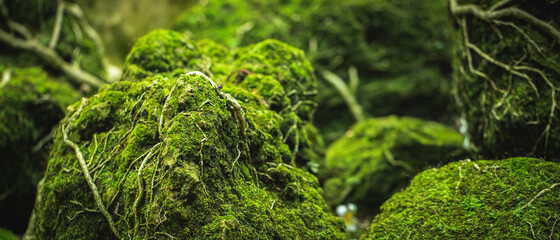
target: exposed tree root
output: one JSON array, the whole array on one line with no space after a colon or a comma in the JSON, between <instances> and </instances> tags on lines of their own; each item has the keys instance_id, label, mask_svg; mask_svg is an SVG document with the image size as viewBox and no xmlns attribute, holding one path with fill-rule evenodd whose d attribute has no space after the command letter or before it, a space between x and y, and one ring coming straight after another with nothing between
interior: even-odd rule
<instances>
[{"instance_id":1,"label":"exposed tree root","mask_svg":"<svg viewBox=\"0 0 560 240\"><path fill-rule=\"evenodd\" d=\"M102 199L98 191L97 187L93 181L88 169L82 153L79 146L68 138L68 133L74 126L71 125L75 118L80 114L84 107L87 102L87 99L83 98L82 99L80 107L69 120L69 122L66 126L62 124L62 130L64 139L63 140L66 144L73 148L75 152L79 162L82 172L84 175L85 179L89 186L94 196L95 201L98 208L105 217L114 235L119 239L121 238L116 228L112 217L103 204Z\"/></svg>"}]
</instances>

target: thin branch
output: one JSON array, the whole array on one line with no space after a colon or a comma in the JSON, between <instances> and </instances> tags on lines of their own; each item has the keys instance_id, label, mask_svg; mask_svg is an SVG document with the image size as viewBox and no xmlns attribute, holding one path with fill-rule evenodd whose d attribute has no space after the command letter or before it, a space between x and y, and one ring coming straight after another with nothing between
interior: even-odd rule
<instances>
[{"instance_id":1,"label":"thin branch","mask_svg":"<svg viewBox=\"0 0 560 240\"><path fill-rule=\"evenodd\" d=\"M549 187L542 190L532 199L526 204L520 209L522 210L524 209L533 203L536 199L548 191L550 191L557 186L560 185L560 183L554 183Z\"/></svg>"},{"instance_id":2,"label":"thin branch","mask_svg":"<svg viewBox=\"0 0 560 240\"><path fill-rule=\"evenodd\" d=\"M96 77L89 73L78 68L67 62L58 55L54 50L42 45L35 39L24 40L15 37L5 31L0 29L0 41L4 42L14 48L33 52L41 58L47 63L63 72L76 82L79 83L85 83L92 86L98 88L106 84L104 81Z\"/></svg>"},{"instance_id":3,"label":"thin branch","mask_svg":"<svg viewBox=\"0 0 560 240\"><path fill-rule=\"evenodd\" d=\"M59 39L62 23L63 17L63 13L65 6L65 5L64 1L59 1L57 8L54 26L53 30L49 44L49 48L54 49L55 49L57 43Z\"/></svg>"}]
</instances>

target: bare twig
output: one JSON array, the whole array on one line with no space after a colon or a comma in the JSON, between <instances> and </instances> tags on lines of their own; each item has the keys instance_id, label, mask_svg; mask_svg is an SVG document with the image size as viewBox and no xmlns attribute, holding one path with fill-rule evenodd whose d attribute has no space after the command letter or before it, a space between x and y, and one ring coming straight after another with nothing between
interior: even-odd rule
<instances>
[{"instance_id":1,"label":"bare twig","mask_svg":"<svg viewBox=\"0 0 560 240\"><path fill-rule=\"evenodd\" d=\"M49 44L49 48L54 49L56 49L55 48L60 36L61 26L62 26L63 14L65 6L65 5L64 1L59 1L57 8L54 26L53 30Z\"/></svg>"}]
</instances>

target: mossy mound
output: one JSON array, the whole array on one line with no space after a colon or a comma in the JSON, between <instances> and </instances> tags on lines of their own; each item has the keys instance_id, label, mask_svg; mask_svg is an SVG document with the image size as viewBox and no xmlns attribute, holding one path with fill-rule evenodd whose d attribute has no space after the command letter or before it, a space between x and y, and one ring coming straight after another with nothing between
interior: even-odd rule
<instances>
[{"instance_id":1,"label":"mossy mound","mask_svg":"<svg viewBox=\"0 0 560 240\"><path fill-rule=\"evenodd\" d=\"M98 36L87 24L82 12L75 3L52 0L38 1L15 0L1 2L2 13L0 15L0 30L2 34L12 37L21 45L38 44L47 49L38 51L43 53L52 49L63 60L91 74L103 79L107 78L107 70L103 48L99 41ZM8 42L4 41L8 37L2 36L0 40L0 55L10 59L19 59L16 65L22 67L43 65L51 72L61 73L58 71L52 71L54 60L41 58L37 52L32 53L13 47ZM60 21L56 22L58 14ZM36 46L29 49L36 50ZM54 32L58 29L58 35Z\"/></svg>"},{"instance_id":2,"label":"mossy mound","mask_svg":"<svg viewBox=\"0 0 560 240\"><path fill-rule=\"evenodd\" d=\"M123 80L136 81L148 76L164 76L175 78L181 74L192 71L199 71L208 75L217 83L223 85L223 89L237 99L255 107L267 109L278 113L283 117L280 121L281 128L285 135L283 140L291 147L294 159L300 167L319 162L322 158L323 141L317 129L311 124L316 107L315 96L317 92L317 83L312 67L302 51L276 40L268 40L239 49L229 49L210 40L192 41L184 34L168 30L156 30L139 39L133 47L125 63ZM239 87L245 91L232 90L231 87L235 88Z\"/></svg>"},{"instance_id":3,"label":"mossy mound","mask_svg":"<svg viewBox=\"0 0 560 240\"><path fill-rule=\"evenodd\" d=\"M418 172L430 166L456 159L466 152L462 148L463 137L453 129L434 122L424 121L416 118L390 116L382 118L374 118L355 125L340 139L331 145L327 150L325 164L320 170L320 178L324 180L324 191L323 195L330 206L334 207L339 204L351 202L357 204L361 214L373 214L377 212L379 206L395 192L408 185L410 178Z\"/></svg>"},{"instance_id":4,"label":"mossy mound","mask_svg":"<svg viewBox=\"0 0 560 240\"><path fill-rule=\"evenodd\" d=\"M560 233L557 229L560 218L560 202L558 197L560 193L560 164L532 158L511 158L497 161L464 161L451 163L443 167L426 170L415 177L408 188L396 194L381 206L382 212L374 220L369 230L361 239L395 239L399 238L418 239L560 239Z\"/></svg>"},{"instance_id":5,"label":"mossy mound","mask_svg":"<svg viewBox=\"0 0 560 240\"><path fill-rule=\"evenodd\" d=\"M141 80L131 77L132 81L121 81L101 89L98 94L73 106L57 132L40 199L35 208L36 221L31 226L34 236L47 239L54 238L68 239L77 238L95 239L172 237L182 239L340 239L345 237L342 220L331 215L319 191L319 184L315 176L297 167L292 157L296 149L285 143L290 131L282 126L289 123L284 116L270 109L258 93L243 88L238 84L223 82L223 87L216 84L201 73L193 73L176 77L166 77L175 73L156 74L146 70L152 76ZM227 75L219 75L214 71L214 79L226 79ZM165 31L157 31L151 34L170 33ZM188 69L175 69L174 73ZM291 120L294 125L298 115Z\"/></svg>"},{"instance_id":6,"label":"mossy mound","mask_svg":"<svg viewBox=\"0 0 560 240\"><path fill-rule=\"evenodd\" d=\"M355 120L337 90L329 83L322 78L321 71L330 70L346 80L350 79L349 69L357 69L360 84L351 86L360 103L368 114L375 116L383 116L391 114L408 115L432 119L439 119L446 114L448 105L451 74L451 67L449 63L451 58L446 1L410 0L399 1L377 0L361 0L339 1L332 0L290 1L279 0L267 1L252 0L248 1L207 1L188 10L178 19L174 29L185 33L194 39L208 38L231 47L246 46L270 38L277 39L304 50L318 73L319 81L319 109L317 113L319 127L330 142L341 136ZM333 119L333 114L339 117Z\"/></svg>"},{"instance_id":7,"label":"mossy mound","mask_svg":"<svg viewBox=\"0 0 560 240\"><path fill-rule=\"evenodd\" d=\"M5 240L20 240L21 238L15 235L10 231L2 228L0 228L0 239Z\"/></svg>"},{"instance_id":8,"label":"mossy mound","mask_svg":"<svg viewBox=\"0 0 560 240\"><path fill-rule=\"evenodd\" d=\"M558 110L560 78L560 48L557 43L560 39L560 34L551 32L560 30L560 2L543 0L528 2L516 2L505 5L498 5L496 1L469 0L459 2L452 11L456 21L455 39L457 43L454 63L456 96L460 107L468 123L468 128L474 144L478 145L483 155L488 156L507 157L520 155L543 157L548 160L558 161L560 152L560 123L558 119ZM474 8L482 13L488 12L497 13L491 20L488 16L473 15L470 13ZM473 4L466 12L463 8L467 4ZM511 13L519 11L521 15Z\"/></svg>"},{"instance_id":9,"label":"mossy mound","mask_svg":"<svg viewBox=\"0 0 560 240\"><path fill-rule=\"evenodd\" d=\"M39 68L9 68L0 63L0 70L3 79L0 83L0 152L2 156L0 163L0 216L6 216L0 219L0 226L8 228L18 233L23 233L33 205L35 185L42 176L48 157L46 146L50 141L53 128L64 115L67 106L79 99L79 94L68 84L57 82Z\"/></svg>"}]
</instances>

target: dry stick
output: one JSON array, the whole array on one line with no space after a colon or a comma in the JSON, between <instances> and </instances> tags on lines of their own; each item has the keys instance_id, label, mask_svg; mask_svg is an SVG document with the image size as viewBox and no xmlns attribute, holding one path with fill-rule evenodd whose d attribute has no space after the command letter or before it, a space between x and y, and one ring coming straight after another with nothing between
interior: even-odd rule
<instances>
[{"instance_id":1,"label":"dry stick","mask_svg":"<svg viewBox=\"0 0 560 240\"><path fill-rule=\"evenodd\" d=\"M71 118L66 129L65 125L62 125L63 137L64 142L68 145L74 149L84 176L94 196L97 207L98 207L107 220L111 229L116 237L121 240L121 238L117 230L114 225L115 225L110 213L106 210L96 186L91 177L82 153L78 145L70 140L68 137L68 134L72 127L70 121L74 120L75 116L79 115L83 109L88 99L82 98L82 101L80 107L77 111Z\"/></svg>"},{"instance_id":2,"label":"dry stick","mask_svg":"<svg viewBox=\"0 0 560 240\"><path fill-rule=\"evenodd\" d=\"M525 209L527 207L534 201L543 194L547 192L548 191L550 191L555 187L559 185L560 185L560 183L554 183L549 187L542 190L532 199L525 205L521 208L521 210Z\"/></svg>"},{"instance_id":3,"label":"dry stick","mask_svg":"<svg viewBox=\"0 0 560 240\"><path fill-rule=\"evenodd\" d=\"M449 0L450 9L453 15L459 15L472 14L483 20L488 21L499 19L505 17L511 17L528 22L536 26L556 40L558 42L560 42L560 31L554 28L553 26L546 22L537 18L534 16L522 10L515 7L510 7L494 11L486 11L476 5L471 4L463 5L458 5L457 0Z\"/></svg>"},{"instance_id":4,"label":"dry stick","mask_svg":"<svg viewBox=\"0 0 560 240\"><path fill-rule=\"evenodd\" d=\"M160 142L156 144L151 148L139 167L137 175L138 193L137 197L133 205L132 210L134 214L135 220L134 232L134 236L137 236L138 231L139 227L139 222L138 211L137 209L140 202L143 197L144 193L142 181L142 172L147 162L152 155L154 151L155 148L159 146L162 143Z\"/></svg>"},{"instance_id":5,"label":"dry stick","mask_svg":"<svg viewBox=\"0 0 560 240\"><path fill-rule=\"evenodd\" d=\"M78 83L85 83L98 88L106 84L105 82L89 73L77 67L76 67L62 59L54 50L44 46L35 39L24 40L14 37L7 32L0 29L0 41L4 42L14 48L33 52L41 58L47 63L54 67L59 69L67 75L73 80Z\"/></svg>"},{"instance_id":6,"label":"dry stick","mask_svg":"<svg viewBox=\"0 0 560 240\"><path fill-rule=\"evenodd\" d=\"M333 73L325 69L322 73L323 77L335 87L340 93L344 99L351 111L354 116L358 122L365 120L363 113L362 108L358 103L355 97L348 88L344 82L340 77Z\"/></svg>"}]
</instances>

